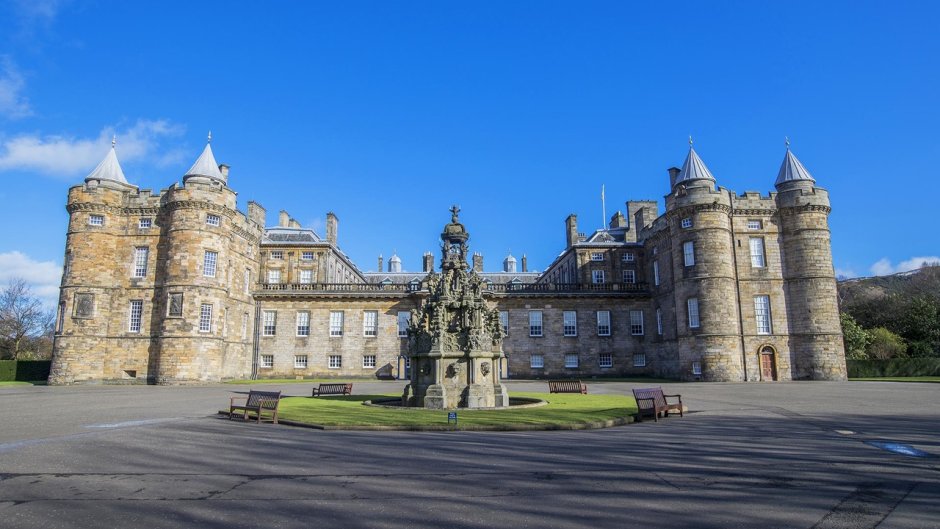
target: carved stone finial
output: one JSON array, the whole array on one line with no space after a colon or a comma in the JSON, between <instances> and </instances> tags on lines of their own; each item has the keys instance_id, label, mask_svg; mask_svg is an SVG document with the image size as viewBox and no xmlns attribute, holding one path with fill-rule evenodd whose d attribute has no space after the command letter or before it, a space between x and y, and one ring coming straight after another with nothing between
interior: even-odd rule
<instances>
[{"instance_id":1,"label":"carved stone finial","mask_svg":"<svg viewBox=\"0 0 940 529\"><path fill-rule=\"evenodd\" d=\"M461 211L458 205L454 204L449 210L452 214L452 223L457 223L458 221L458 213Z\"/></svg>"}]
</instances>

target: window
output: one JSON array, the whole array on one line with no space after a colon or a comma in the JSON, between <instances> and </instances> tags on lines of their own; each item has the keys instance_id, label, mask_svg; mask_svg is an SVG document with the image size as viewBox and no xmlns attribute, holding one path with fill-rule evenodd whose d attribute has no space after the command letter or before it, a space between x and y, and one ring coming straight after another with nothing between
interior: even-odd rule
<instances>
[{"instance_id":1,"label":"window","mask_svg":"<svg viewBox=\"0 0 940 529\"><path fill-rule=\"evenodd\" d=\"M631 332L632 335L644 335L644 319L642 310L630 310Z\"/></svg>"},{"instance_id":2,"label":"window","mask_svg":"<svg viewBox=\"0 0 940 529\"><path fill-rule=\"evenodd\" d=\"M543 355L539 354L530 355L530 367L535 369L544 368L544 360Z\"/></svg>"},{"instance_id":3,"label":"window","mask_svg":"<svg viewBox=\"0 0 940 529\"><path fill-rule=\"evenodd\" d=\"M299 369L306 369L308 366L308 355L294 355L294 368Z\"/></svg>"},{"instance_id":4,"label":"window","mask_svg":"<svg viewBox=\"0 0 940 529\"><path fill-rule=\"evenodd\" d=\"M693 226L693 222L691 217L686 217L688 218L683 218L681 221L681 228L690 228Z\"/></svg>"},{"instance_id":5,"label":"window","mask_svg":"<svg viewBox=\"0 0 940 529\"><path fill-rule=\"evenodd\" d=\"M203 303L200 308L199 331L206 333L211 332L211 326L213 306L212 304Z\"/></svg>"},{"instance_id":6,"label":"window","mask_svg":"<svg viewBox=\"0 0 940 529\"><path fill-rule=\"evenodd\" d=\"M134 268L132 277L137 278L142 278L146 276L147 270L149 251L149 247L136 247L134 255Z\"/></svg>"},{"instance_id":7,"label":"window","mask_svg":"<svg viewBox=\"0 0 940 529\"><path fill-rule=\"evenodd\" d=\"M408 337L408 329L409 325L410 313L406 311L399 311L397 314L397 325L398 337Z\"/></svg>"},{"instance_id":8,"label":"window","mask_svg":"<svg viewBox=\"0 0 940 529\"><path fill-rule=\"evenodd\" d=\"M530 336L537 337L542 336L542 311L529 311L529 326Z\"/></svg>"},{"instance_id":9,"label":"window","mask_svg":"<svg viewBox=\"0 0 940 529\"><path fill-rule=\"evenodd\" d=\"M144 217L139 219L138 228L141 229L148 229L152 227L152 219L148 217Z\"/></svg>"},{"instance_id":10,"label":"window","mask_svg":"<svg viewBox=\"0 0 940 529\"><path fill-rule=\"evenodd\" d=\"M687 241L683 243L683 249L684 265L687 267L695 265L694 245L694 241Z\"/></svg>"},{"instance_id":11,"label":"window","mask_svg":"<svg viewBox=\"0 0 940 529\"><path fill-rule=\"evenodd\" d=\"M565 355L565 368L579 368L579 357L577 353L569 353Z\"/></svg>"},{"instance_id":12,"label":"window","mask_svg":"<svg viewBox=\"0 0 940 529\"><path fill-rule=\"evenodd\" d=\"M603 270L593 270L592 273L592 283L597 284L603 284L605 281L605 274Z\"/></svg>"},{"instance_id":13,"label":"window","mask_svg":"<svg viewBox=\"0 0 940 529\"><path fill-rule=\"evenodd\" d=\"M657 334L661 336L663 335L662 317L660 308L656 308L656 316Z\"/></svg>"},{"instance_id":14,"label":"window","mask_svg":"<svg viewBox=\"0 0 940 529\"><path fill-rule=\"evenodd\" d=\"M211 214L207 214L206 219L206 224L212 226L220 226L220 216L218 215Z\"/></svg>"},{"instance_id":15,"label":"window","mask_svg":"<svg viewBox=\"0 0 940 529\"><path fill-rule=\"evenodd\" d=\"M332 337L339 337L343 336L344 313L341 311L331 311L330 314L329 335Z\"/></svg>"},{"instance_id":16,"label":"window","mask_svg":"<svg viewBox=\"0 0 940 529\"><path fill-rule=\"evenodd\" d=\"M296 335L303 337L309 336L310 332L310 316L309 312L303 311L297 313L296 318Z\"/></svg>"},{"instance_id":17,"label":"window","mask_svg":"<svg viewBox=\"0 0 940 529\"><path fill-rule=\"evenodd\" d=\"M218 253L214 251L205 251L204 258L204 264L203 275L206 277L216 277L216 270L218 255Z\"/></svg>"},{"instance_id":18,"label":"window","mask_svg":"<svg viewBox=\"0 0 940 529\"><path fill-rule=\"evenodd\" d=\"M577 315L576 311L563 311L563 332L564 336L577 336Z\"/></svg>"},{"instance_id":19,"label":"window","mask_svg":"<svg viewBox=\"0 0 940 529\"><path fill-rule=\"evenodd\" d=\"M362 368L376 368L376 355L364 355L363 359Z\"/></svg>"},{"instance_id":20,"label":"window","mask_svg":"<svg viewBox=\"0 0 940 529\"><path fill-rule=\"evenodd\" d=\"M772 328L769 296L764 295L754 297L755 316L757 329L757 334L772 334Z\"/></svg>"},{"instance_id":21,"label":"window","mask_svg":"<svg viewBox=\"0 0 940 529\"><path fill-rule=\"evenodd\" d=\"M598 357L598 363L600 368L611 368L613 364L612 361L612 353L600 353Z\"/></svg>"},{"instance_id":22,"label":"window","mask_svg":"<svg viewBox=\"0 0 940 529\"><path fill-rule=\"evenodd\" d=\"M499 320L502 327L503 332L504 336L509 336L509 315L508 311L499 311Z\"/></svg>"},{"instance_id":23,"label":"window","mask_svg":"<svg viewBox=\"0 0 940 529\"><path fill-rule=\"evenodd\" d=\"M378 314L377 311L363 311L363 336L372 337L377 336L377 318Z\"/></svg>"},{"instance_id":24,"label":"window","mask_svg":"<svg viewBox=\"0 0 940 529\"><path fill-rule=\"evenodd\" d=\"M597 311L597 334L600 336L610 336L611 332L610 319L610 311Z\"/></svg>"},{"instance_id":25,"label":"window","mask_svg":"<svg viewBox=\"0 0 940 529\"><path fill-rule=\"evenodd\" d=\"M271 252L271 258L280 260L283 259L283 251L279 250L275 250Z\"/></svg>"},{"instance_id":26,"label":"window","mask_svg":"<svg viewBox=\"0 0 940 529\"><path fill-rule=\"evenodd\" d=\"M128 331L134 333L139 333L141 330L141 324L143 305L143 300L130 300L129 323Z\"/></svg>"},{"instance_id":27,"label":"window","mask_svg":"<svg viewBox=\"0 0 940 529\"><path fill-rule=\"evenodd\" d=\"M701 363L698 361L693 361L692 364L692 374L695 375L700 375L702 374Z\"/></svg>"},{"instance_id":28,"label":"window","mask_svg":"<svg viewBox=\"0 0 940 529\"><path fill-rule=\"evenodd\" d=\"M591 261L603 261L604 257L603 252L592 252L591 255Z\"/></svg>"},{"instance_id":29,"label":"window","mask_svg":"<svg viewBox=\"0 0 940 529\"><path fill-rule=\"evenodd\" d=\"M635 253L633 252L626 252L622 254L622 261L625 262L634 262L635 260Z\"/></svg>"},{"instance_id":30,"label":"window","mask_svg":"<svg viewBox=\"0 0 940 529\"><path fill-rule=\"evenodd\" d=\"M259 368L273 368L274 360L274 355L260 355L260 359Z\"/></svg>"},{"instance_id":31,"label":"window","mask_svg":"<svg viewBox=\"0 0 940 529\"><path fill-rule=\"evenodd\" d=\"M245 269L244 278L244 291L245 295L250 293L251 270L247 268Z\"/></svg>"},{"instance_id":32,"label":"window","mask_svg":"<svg viewBox=\"0 0 940 529\"><path fill-rule=\"evenodd\" d=\"M280 279L281 275L280 270L268 270L268 284L276 284L280 283Z\"/></svg>"},{"instance_id":33,"label":"window","mask_svg":"<svg viewBox=\"0 0 940 529\"><path fill-rule=\"evenodd\" d=\"M762 229L762 221L760 220L748 220L747 223L747 229L750 230L758 230Z\"/></svg>"},{"instance_id":34,"label":"window","mask_svg":"<svg viewBox=\"0 0 940 529\"><path fill-rule=\"evenodd\" d=\"M633 356L633 367L646 367L646 357L645 353L635 353Z\"/></svg>"},{"instance_id":35,"label":"window","mask_svg":"<svg viewBox=\"0 0 940 529\"><path fill-rule=\"evenodd\" d=\"M308 284L312 283L312 270L305 269L300 270L299 279L301 284Z\"/></svg>"},{"instance_id":36,"label":"window","mask_svg":"<svg viewBox=\"0 0 940 529\"><path fill-rule=\"evenodd\" d=\"M623 270L623 282L627 284L635 284L636 280L636 274L635 270Z\"/></svg>"},{"instance_id":37,"label":"window","mask_svg":"<svg viewBox=\"0 0 940 529\"><path fill-rule=\"evenodd\" d=\"M56 323L56 333L63 333L66 306L66 304L64 301L59 303L59 308Z\"/></svg>"},{"instance_id":38,"label":"window","mask_svg":"<svg viewBox=\"0 0 940 529\"><path fill-rule=\"evenodd\" d=\"M89 216L89 225L94 226L103 226L104 220L104 215L99 215L93 214Z\"/></svg>"},{"instance_id":39,"label":"window","mask_svg":"<svg viewBox=\"0 0 940 529\"><path fill-rule=\"evenodd\" d=\"M241 340L247 340L248 325L249 313L245 312L242 317L241 330Z\"/></svg>"},{"instance_id":40,"label":"window","mask_svg":"<svg viewBox=\"0 0 940 529\"><path fill-rule=\"evenodd\" d=\"M690 298L687 300L688 318L688 324L690 328L699 328L700 324L699 317L699 306L697 298Z\"/></svg>"},{"instance_id":41,"label":"window","mask_svg":"<svg viewBox=\"0 0 940 529\"><path fill-rule=\"evenodd\" d=\"M761 268L765 266L764 239L761 237L750 237L749 241L751 261L752 267Z\"/></svg>"},{"instance_id":42,"label":"window","mask_svg":"<svg viewBox=\"0 0 940 529\"><path fill-rule=\"evenodd\" d=\"M311 251L303 251L301 254L301 260L303 260L308 261L313 260L313 255L315 254Z\"/></svg>"},{"instance_id":43,"label":"window","mask_svg":"<svg viewBox=\"0 0 940 529\"><path fill-rule=\"evenodd\" d=\"M263 311L262 324L262 336L276 336L276 311Z\"/></svg>"},{"instance_id":44,"label":"window","mask_svg":"<svg viewBox=\"0 0 940 529\"><path fill-rule=\"evenodd\" d=\"M329 369L340 369L342 366L342 355L330 355L328 359L328 365Z\"/></svg>"},{"instance_id":45,"label":"window","mask_svg":"<svg viewBox=\"0 0 940 529\"><path fill-rule=\"evenodd\" d=\"M660 277L658 261L654 261L653 264L653 271L654 285L659 287L660 283Z\"/></svg>"}]
</instances>

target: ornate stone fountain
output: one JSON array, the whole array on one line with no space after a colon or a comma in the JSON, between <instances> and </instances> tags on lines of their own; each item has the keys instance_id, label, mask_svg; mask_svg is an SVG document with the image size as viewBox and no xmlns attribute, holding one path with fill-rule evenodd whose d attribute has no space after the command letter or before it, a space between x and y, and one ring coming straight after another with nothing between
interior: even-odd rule
<instances>
[{"instance_id":1,"label":"ornate stone fountain","mask_svg":"<svg viewBox=\"0 0 940 529\"><path fill-rule=\"evenodd\" d=\"M497 310L488 308L483 296L484 286L480 277L470 269L467 260L469 235L458 219L459 208L455 206L451 208L452 218L441 235L442 247L441 273L430 272L426 280L428 297L424 299L420 308L412 311L409 329L409 352L411 359L411 382L405 389L402 399L403 405L437 409L506 407L509 403L508 393L499 381L499 363L503 355L501 348L502 331Z\"/></svg>"}]
</instances>

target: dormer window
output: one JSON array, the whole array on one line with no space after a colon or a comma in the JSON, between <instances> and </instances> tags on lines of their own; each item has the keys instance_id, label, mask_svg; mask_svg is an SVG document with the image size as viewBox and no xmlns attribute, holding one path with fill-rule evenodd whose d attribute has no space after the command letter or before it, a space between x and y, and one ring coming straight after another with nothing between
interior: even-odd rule
<instances>
[{"instance_id":1,"label":"dormer window","mask_svg":"<svg viewBox=\"0 0 940 529\"><path fill-rule=\"evenodd\" d=\"M592 252L591 255L591 261L603 261L604 257L603 252Z\"/></svg>"}]
</instances>

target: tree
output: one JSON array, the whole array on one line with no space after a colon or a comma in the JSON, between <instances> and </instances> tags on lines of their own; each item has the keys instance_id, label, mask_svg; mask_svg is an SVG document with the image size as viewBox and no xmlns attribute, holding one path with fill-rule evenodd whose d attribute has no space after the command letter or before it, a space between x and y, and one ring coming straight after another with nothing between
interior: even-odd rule
<instances>
[{"instance_id":1,"label":"tree","mask_svg":"<svg viewBox=\"0 0 940 529\"><path fill-rule=\"evenodd\" d=\"M0 356L17 359L30 338L42 336L52 325L55 317L54 312L44 308L40 299L32 295L29 285L22 278L12 278L7 287L0 291Z\"/></svg>"},{"instance_id":2,"label":"tree","mask_svg":"<svg viewBox=\"0 0 940 529\"><path fill-rule=\"evenodd\" d=\"M877 359L882 360L905 356L907 348L907 346L902 338L884 327L878 327L870 330L871 342L868 347L868 357L872 359Z\"/></svg>"},{"instance_id":3,"label":"tree","mask_svg":"<svg viewBox=\"0 0 940 529\"><path fill-rule=\"evenodd\" d=\"M898 333L905 339L910 346L912 356L933 356L940 347L940 302L935 298L924 295L914 298L899 321Z\"/></svg>"},{"instance_id":4,"label":"tree","mask_svg":"<svg viewBox=\"0 0 940 529\"><path fill-rule=\"evenodd\" d=\"M846 357L852 359L864 359L868 358L866 352L867 347L871 342L871 334L858 324L852 316L847 313L840 313L840 317L845 347Z\"/></svg>"}]
</instances>

